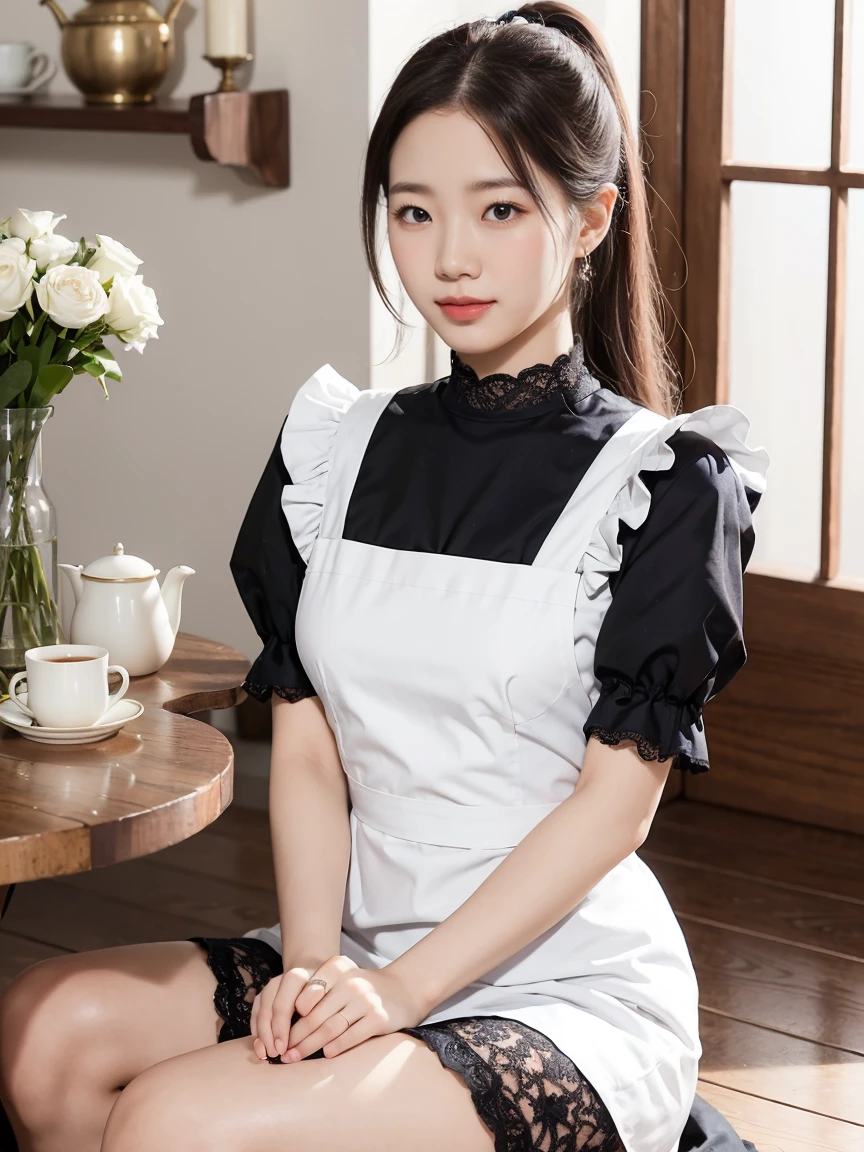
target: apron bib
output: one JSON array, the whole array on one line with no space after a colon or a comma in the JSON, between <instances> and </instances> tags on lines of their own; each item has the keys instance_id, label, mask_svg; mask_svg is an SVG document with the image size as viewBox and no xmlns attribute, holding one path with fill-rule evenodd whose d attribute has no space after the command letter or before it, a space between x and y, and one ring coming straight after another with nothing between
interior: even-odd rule
<instances>
[{"instance_id":1,"label":"apron bib","mask_svg":"<svg viewBox=\"0 0 864 1152\"><path fill-rule=\"evenodd\" d=\"M397 958L463 903L520 840L573 791L587 744L581 728L592 706L587 689L594 667L577 667L574 619L586 550L596 527L633 471L634 459L667 419L641 408L606 442L568 501L530 565L380 547L342 537L347 507L374 424L394 394L378 390L362 392L342 416L332 447L320 529L309 554L296 617L297 650L334 731L350 794L351 859L342 920L342 950L363 967L379 967ZM617 866L559 924L440 1006L420 1024L477 1013L520 1019L544 1032L571 1058L600 1092L630 1152L672 1152L686 1118L695 1088L699 1049L695 977L681 929L655 876L634 853Z\"/></svg>"}]
</instances>

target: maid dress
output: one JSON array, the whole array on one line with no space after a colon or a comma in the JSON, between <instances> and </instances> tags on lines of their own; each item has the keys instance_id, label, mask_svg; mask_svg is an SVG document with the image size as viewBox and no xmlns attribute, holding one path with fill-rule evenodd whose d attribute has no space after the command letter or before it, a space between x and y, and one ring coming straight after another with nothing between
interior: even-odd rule
<instances>
[{"instance_id":1,"label":"maid dress","mask_svg":"<svg viewBox=\"0 0 864 1152\"><path fill-rule=\"evenodd\" d=\"M640 756L697 774L710 768L701 709L743 667L742 577L755 543L751 516L765 488L767 453L746 443L749 420L733 405L715 405L669 419L621 396L589 374L578 335L570 351L545 364L481 378L452 351L449 376L404 388L361 390L325 363L295 395L243 520L231 559L232 577L263 644L243 687L260 700L318 695L338 747L350 798L351 855L341 925L341 951L362 967L378 968L397 958L463 903L530 830L574 790L589 737L610 745L632 740ZM618 864L555 926L448 998L407 1033L425 1041L466 1083L498 1151L671 1152L698 1147L711 1107L694 1095L700 1054L697 982L684 936L659 881L634 851ZM248 1034L251 999L282 966L279 924L227 939L198 938L217 977L216 1006L224 1022L220 1040ZM745 1148L728 1126L731 1139L711 1148Z\"/></svg>"}]
</instances>

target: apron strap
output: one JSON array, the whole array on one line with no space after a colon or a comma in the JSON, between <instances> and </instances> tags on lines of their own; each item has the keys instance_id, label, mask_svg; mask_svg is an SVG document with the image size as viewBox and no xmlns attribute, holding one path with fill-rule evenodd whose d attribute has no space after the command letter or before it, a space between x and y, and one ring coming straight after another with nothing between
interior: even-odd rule
<instances>
[{"instance_id":1,"label":"apron strap","mask_svg":"<svg viewBox=\"0 0 864 1152\"><path fill-rule=\"evenodd\" d=\"M328 478L323 505L319 537L341 539L348 505L370 437L380 414L395 395L394 390L377 389L363 391L342 416L330 452Z\"/></svg>"},{"instance_id":2,"label":"apron strap","mask_svg":"<svg viewBox=\"0 0 864 1152\"><path fill-rule=\"evenodd\" d=\"M532 565L567 571L576 571L589 544L597 525L609 509L616 495L633 472L634 462L647 442L667 423L667 418L647 408L639 408L609 439L595 458L558 517L536 555Z\"/></svg>"}]
</instances>

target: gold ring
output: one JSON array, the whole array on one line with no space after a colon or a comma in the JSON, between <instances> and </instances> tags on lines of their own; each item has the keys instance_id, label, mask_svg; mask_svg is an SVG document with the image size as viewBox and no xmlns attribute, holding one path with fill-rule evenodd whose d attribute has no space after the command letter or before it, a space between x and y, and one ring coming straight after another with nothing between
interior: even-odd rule
<instances>
[{"instance_id":1,"label":"gold ring","mask_svg":"<svg viewBox=\"0 0 864 1152\"><path fill-rule=\"evenodd\" d=\"M307 985L311 985L316 984L320 985L326 990L328 983L325 979L316 977L307 981Z\"/></svg>"}]
</instances>

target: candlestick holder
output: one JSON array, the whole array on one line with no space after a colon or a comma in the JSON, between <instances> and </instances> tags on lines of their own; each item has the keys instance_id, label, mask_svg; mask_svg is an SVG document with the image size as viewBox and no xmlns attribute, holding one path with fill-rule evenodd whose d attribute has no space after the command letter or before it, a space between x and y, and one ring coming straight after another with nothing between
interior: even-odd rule
<instances>
[{"instance_id":1,"label":"candlestick holder","mask_svg":"<svg viewBox=\"0 0 864 1152\"><path fill-rule=\"evenodd\" d=\"M223 92L232 92L238 90L234 81L233 71L238 65L253 59L253 54L246 54L231 56L210 56L205 54L204 58L215 67L221 70L222 76L218 91Z\"/></svg>"}]
</instances>

